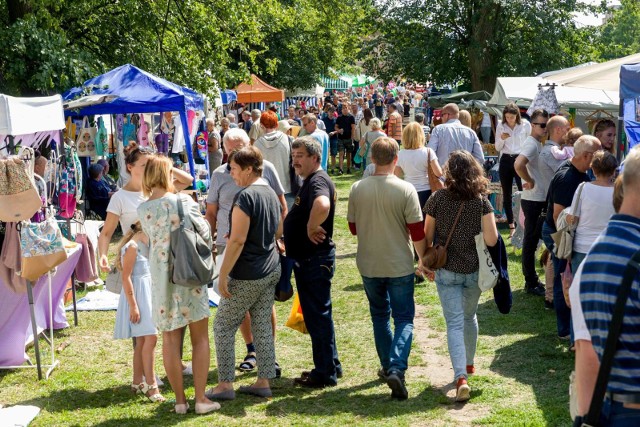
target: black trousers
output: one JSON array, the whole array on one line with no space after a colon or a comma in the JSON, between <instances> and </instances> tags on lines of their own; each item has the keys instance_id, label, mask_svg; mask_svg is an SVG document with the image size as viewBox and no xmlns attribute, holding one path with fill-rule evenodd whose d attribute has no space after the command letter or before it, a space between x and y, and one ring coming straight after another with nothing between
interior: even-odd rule
<instances>
[{"instance_id":1,"label":"black trousers","mask_svg":"<svg viewBox=\"0 0 640 427\"><path fill-rule=\"evenodd\" d=\"M525 220L522 253L522 271L525 278L525 287L528 288L536 287L539 281L535 266L535 257L538 244L541 237L543 220L541 218L541 214L546 206L546 202L541 202L525 200L521 200L521 208L523 212Z\"/></svg>"},{"instance_id":2,"label":"black trousers","mask_svg":"<svg viewBox=\"0 0 640 427\"><path fill-rule=\"evenodd\" d=\"M499 175L503 196L503 204L508 224L514 224L514 219L512 205L512 191L513 181L515 177L517 187L519 191L522 191L522 184L521 179L515 170L514 163L518 155L504 154L500 156L499 167Z\"/></svg>"}]
</instances>

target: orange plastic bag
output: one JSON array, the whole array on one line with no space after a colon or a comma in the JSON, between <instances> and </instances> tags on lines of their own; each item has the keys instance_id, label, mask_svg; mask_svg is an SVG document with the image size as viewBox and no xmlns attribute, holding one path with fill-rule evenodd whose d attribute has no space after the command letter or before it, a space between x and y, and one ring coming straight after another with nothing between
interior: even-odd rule
<instances>
[{"instance_id":1,"label":"orange plastic bag","mask_svg":"<svg viewBox=\"0 0 640 427\"><path fill-rule=\"evenodd\" d=\"M285 325L304 334L308 333L304 320L301 305L300 305L298 293L295 293L291 310L290 315Z\"/></svg>"}]
</instances>

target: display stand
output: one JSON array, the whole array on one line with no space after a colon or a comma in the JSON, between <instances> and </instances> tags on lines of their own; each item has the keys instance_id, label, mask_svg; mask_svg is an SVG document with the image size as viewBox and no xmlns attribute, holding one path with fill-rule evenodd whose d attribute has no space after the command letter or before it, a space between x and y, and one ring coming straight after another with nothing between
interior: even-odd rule
<instances>
[{"instance_id":1,"label":"display stand","mask_svg":"<svg viewBox=\"0 0 640 427\"><path fill-rule=\"evenodd\" d=\"M53 310L52 301L51 278L51 274L49 271L47 283L48 288L49 316L49 336L43 335L49 346L51 360L50 364L43 365L41 359L39 340L39 334L34 307L33 288L33 281L27 281L28 302L29 306L35 354L36 362L34 366L30 359L27 360L28 365L8 366L3 366L0 369L23 369L36 368L39 380L43 379L42 368L48 368L45 374L45 379L48 379L52 371L60 363L55 358L55 354L53 332Z\"/></svg>"}]
</instances>

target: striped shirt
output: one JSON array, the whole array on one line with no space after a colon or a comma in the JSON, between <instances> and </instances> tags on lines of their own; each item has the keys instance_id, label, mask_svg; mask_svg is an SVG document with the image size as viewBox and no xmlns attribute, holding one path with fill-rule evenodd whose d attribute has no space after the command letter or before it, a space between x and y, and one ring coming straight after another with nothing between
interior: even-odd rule
<instances>
[{"instance_id":1,"label":"striped shirt","mask_svg":"<svg viewBox=\"0 0 640 427\"><path fill-rule=\"evenodd\" d=\"M602 358L618 290L628 262L632 256L640 247L640 218L624 215L613 215L605 230L594 243L585 260L580 285L580 295L581 305L587 326L592 338L592 343L598 358ZM613 393L640 393L640 273L635 279L626 305L621 333L611 372L607 390Z\"/></svg>"}]
</instances>

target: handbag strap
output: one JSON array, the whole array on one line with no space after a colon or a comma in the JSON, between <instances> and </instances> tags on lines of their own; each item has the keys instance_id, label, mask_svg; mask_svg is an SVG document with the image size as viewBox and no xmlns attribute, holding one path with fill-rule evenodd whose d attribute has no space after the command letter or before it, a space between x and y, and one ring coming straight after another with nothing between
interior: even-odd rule
<instances>
[{"instance_id":1,"label":"handbag strap","mask_svg":"<svg viewBox=\"0 0 640 427\"><path fill-rule=\"evenodd\" d=\"M453 233L456 227L462 212L464 206L464 202L463 201L458 211L452 227L450 231L444 247L446 251L447 248L448 249Z\"/></svg>"},{"instance_id":2,"label":"handbag strap","mask_svg":"<svg viewBox=\"0 0 640 427\"><path fill-rule=\"evenodd\" d=\"M637 250L629 261L625 270L622 282L618 289L616 301L602 358L589 410L587 415L583 420L583 424L594 426L599 422L601 410L607 387L619 337L621 332L623 322L624 312L627 300L630 293L633 281L640 268L640 250Z\"/></svg>"},{"instance_id":3,"label":"handbag strap","mask_svg":"<svg viewBox=\"0 0 640 427\"><path fill-rule=\"evenodd\" d=\"M184 230L185 222L185 220L183 208L183 200L180 194L178 194L180 193L176 194L177 198L177 208L179 219L179 224L181 232Z\"/></svg>"},{"instance_id":4,"label":"handbag strap","mask_svg":"<svg viewBox=\"0 0 640 427\"><path fill-rule=\"evenodd\" d=\"M572 208L571 215L574 217L577 209L577 207L581 202L581 194L583 189L585 185L585 182L584 182L580 184L578 188L577 195L576 203Z\"/></svg>"}]
</instances>

